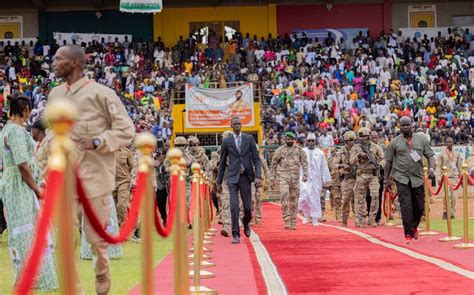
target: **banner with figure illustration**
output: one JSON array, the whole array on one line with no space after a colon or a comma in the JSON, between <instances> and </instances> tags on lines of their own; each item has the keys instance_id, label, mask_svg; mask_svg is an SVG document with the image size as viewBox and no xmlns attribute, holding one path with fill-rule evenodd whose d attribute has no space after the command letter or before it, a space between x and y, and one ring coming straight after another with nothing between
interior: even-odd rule
<instances>
[{"instance_id":1,"label":"banner with figure illustration","mask_svg":"<svg viewBox=\"0 0 474 295\"><path fill-rule=\"evenodd\" d=\"M120 5L119 9L121 12L140 13L157 13L162 11L162 0L120 0Z\"/></svg>"},{"instance_id":2,"label":"banner with figure illustration","mask_svg":"<svg viewBox=\"0 0 474 295\"><path fill-rule=\"evenodd\" d=\"M229 88L217 89L201 88L186 84L186 128L228 128L232 117L237 116L241 118L242 126L252 127L255 125L253 95L253 83L248 83L241 86Z\"/></svg>"}]
</instances>

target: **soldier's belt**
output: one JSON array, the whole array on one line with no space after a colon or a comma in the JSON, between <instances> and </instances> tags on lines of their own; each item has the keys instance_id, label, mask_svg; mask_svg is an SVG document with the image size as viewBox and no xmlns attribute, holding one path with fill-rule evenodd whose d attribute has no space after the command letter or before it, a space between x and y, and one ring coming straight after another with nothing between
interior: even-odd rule
<instances>
[{"instance_id":1,"label":"soldier's belt","mask_svg":"<svg viewBox=\"0 0 474 295\"><path fill-rule=\"evenodd\" d=\"M375 170L376 169L357 169L357 175L366 174L373 174Z\"/></svg>"}]
</instances>

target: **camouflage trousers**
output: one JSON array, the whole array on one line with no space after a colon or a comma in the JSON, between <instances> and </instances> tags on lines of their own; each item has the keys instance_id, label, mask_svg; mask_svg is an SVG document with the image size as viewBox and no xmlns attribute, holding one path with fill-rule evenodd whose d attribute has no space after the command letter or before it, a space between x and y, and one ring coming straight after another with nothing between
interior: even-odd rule
<instances>
[{"instance_id":1,"label":"camouflage trousers","mask_svg":"<svg viewBox=\"0 0 474 295\"><path fill-rule=\"evenodd\" d=\"M130 200L130 182L128 181L122 181L117 183L116 182L116 187L114 191L113 192L113 196L115 203L116 210L117 212L118 224L120 227L123 223L126 217L128 211Z\"/></svg>"},{"instance_id":2,"label":"camouflage trousers","mask_svg":"<svg viewBox=\"0 0 474 295\"><path fill-rule=\"evenodd\" d=\"M379 192L380 184L377 176L368 173L364 173L357 176L355 184L354 192L355 198L355 209L356 213L355 220L356 225L362 226L366 226L366 219L368 215L368 225L374 225L376 216L379 206ZM367 194L367 190L369 190L371 199L370 209L367 213L367 203L366 198Z\"/></svg>"},{"instance_id":3,"label":"camouflage trousers","mask_svg":"<svg viewBox=\"0 0 474 295\"><path fill-rule=\"evenodd\" d=\"M219 201L219 205L220 219L222 223L222 229L226 231L230 234L231 234L231 221L230 200L230 195L228 187L226 182L225 180L222 184L222 192L218 195Z\"/></svg>"},{"instance_id":4,"label":"camouflage trousers","mask_svg":"<svg viewBox=\"0 0 474 295\"><path fill-rule=\"evenodd\" d=\"M283 220L285 224L285 228L296 228L297 205L298 199L300 193L299 180L299 175L293 175L291 176L279 177L279 187L281 200Z\"/></svg>"},{"instance_id":5,"label":"camouflage trousers","mask_svg":"<svg viewBox=\"0 0 474 295\"><path fill-rule=\"evenodd\" d=\"M455 191L450 188L449 189L448 200L450 204L450 213L451 215L455 215L456 207L456 200L457 196L456 191ZM453 186L457 184L459 180L458 178L449 178L449 181ZM444 197L444 193L443 195L443 212L446 213L446 200Z\"/></svg>"},{"instance_id":6,"label":"camouflage trousers","mask_svg":"<svg viewBox=\"0 0 474 295\"><path fill-rule=\"evenodd\" d=\"M262 219L262 187L256 188L255 185L252 185L252 215L255 219L254 220L256 224L260 224Z\"/></svg>"},{"instance_id":7,"label":"camouflage trousers","mask_svg":"<svg viewBox=\"0 0 474 295\"><path fill-rule=\"evenodd\" d=\"M342 202L341 207L342 219L342 223L348 224L347 223L350 212L351 203L354 202L354 193L355 179L350 178L341 181L341 186Z\"/></svg>"},{"instance_id":8,"label":"camouflage trousers","mask_svg":"<svg viewBox=\"0 0 474 295\"><path fill-rule=\"evenodd\" d=\"M342 214L341 207L342 203L341 186L339 185L334 185L332 186L331 187L331 195L332 205L334 209L335 213L336 220L341 220Z\"/></svg>"}]
</instances>

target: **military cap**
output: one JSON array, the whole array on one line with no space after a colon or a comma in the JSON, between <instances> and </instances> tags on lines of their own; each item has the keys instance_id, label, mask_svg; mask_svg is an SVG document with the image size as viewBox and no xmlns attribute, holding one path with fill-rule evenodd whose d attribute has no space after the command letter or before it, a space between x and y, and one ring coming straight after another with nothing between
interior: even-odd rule
<instances>
[{"instance_id":1,"label":"military cap","mask_svg":"<svg viewBox=\"0 0 474 295\"><path fill-rule=\"evenodd\" d=\"M186 145L187 141L186 141L185 137L181 136L179 136L175 138L174 141L174 145Z\"/></svg>"},{"instance_id":2,"label":"military cap","mask_svg":"<svg viewBox=\"0 0 474 295\"><path fill-rule=\"evenodd\" d=\"M188 139L188 144L199 144L199 140L198 138L194 136L190 136Z\"/></svg>"},{"instance_id":3,"label":"military cap","mask_svg":"<svg viewBox=\"0 0 474 295\"><path fill-rule=\"evenodd\" d=\"M349 140L355 140L357 137L355 133L356 132L350 131L346 131L348 132L345 132L343 137L345 141L346 139L346 141Z\"/></svg>"},{"instance_id":4,"label":"military cap","mask_svg":"<svg viewBox=\"0 0 474 295\"><path fill-rule=\"evenodd\" d=\"M296 139L296 135L292 132L286 132L285 136L288 137L295 139Z\"/></svg>"},{"instance_id":5,"label":"military cap","mask_svg":"<svg viewBox=\"0 0 474 295\"><path fill-rule=\"evenodd\" d=\"M370 136L370 132L371 132L369 128L368 128L362 127L364 128L360 128L358 132L358 135L361 136Z\"/></svg>"}]
</instances>

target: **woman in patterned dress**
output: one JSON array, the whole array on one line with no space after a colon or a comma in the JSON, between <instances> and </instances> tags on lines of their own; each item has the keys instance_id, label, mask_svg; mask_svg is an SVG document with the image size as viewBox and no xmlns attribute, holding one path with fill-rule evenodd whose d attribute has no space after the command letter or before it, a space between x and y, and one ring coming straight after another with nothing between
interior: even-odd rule
<instances>
[{"instance_id":1,"label":"woman in patterned dress","mask_svg":"<svg viewBox=\"0 0 474 295\"><path fill-rule=\"evenodd\" d=\"M20 272L26 260L34 238L39 208L38 198L43 194L40 188L41 176L41 171L33 156L34 146L33 140L24 127L30 116L30 100L24 93L17 92L14 96L8 97L10 109L10 118L3 130L0 141L0 146L4 167L3 176L0 183L0 196L4 203L8 228L8 236L9 250L15 271L15 283L19 277ZM50 291L58 288L54 259L54 249L51 238L47 237L48 244L44 251L40 269L36 282L36 291Z\"/></svg>"}]
</instances>

